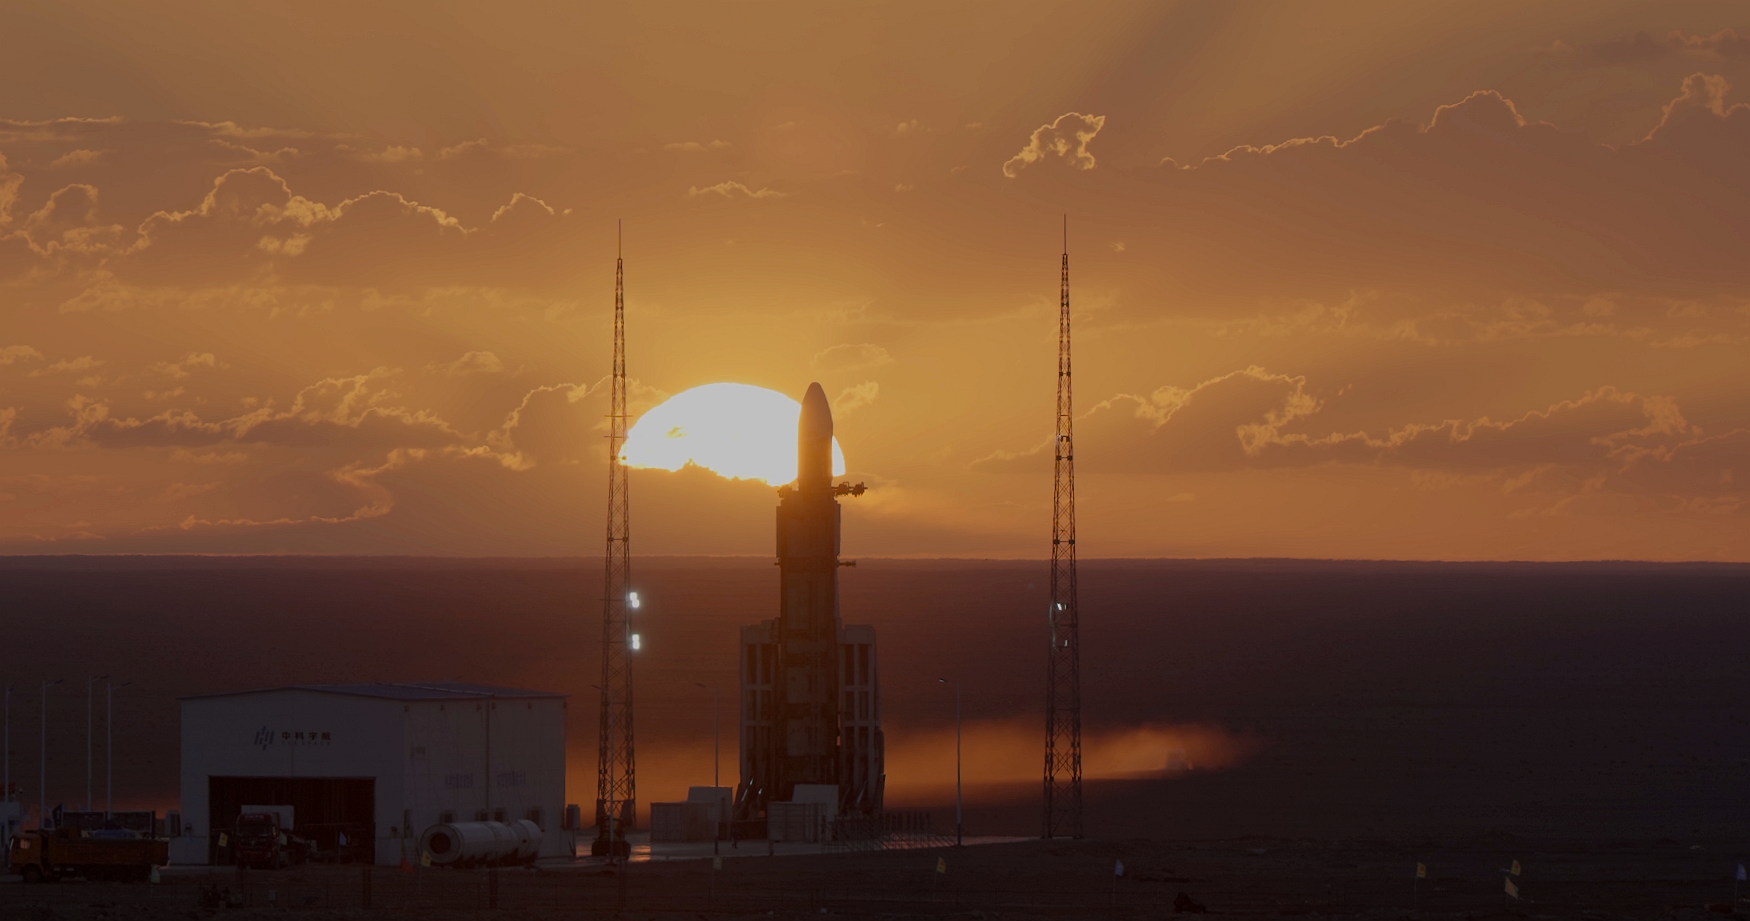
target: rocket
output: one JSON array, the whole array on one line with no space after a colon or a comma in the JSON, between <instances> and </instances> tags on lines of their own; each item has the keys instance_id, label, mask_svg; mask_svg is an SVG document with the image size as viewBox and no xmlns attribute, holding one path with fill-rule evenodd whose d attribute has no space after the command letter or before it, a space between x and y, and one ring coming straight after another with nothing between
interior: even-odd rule
<instances>
[{"instance_id":1,"label":"rocket","mask_svg":"<svg viewBox=\"0 0 1750 921\"><path fill-rule=\"evenodd\" d=\"M839 694L838 645L840 628L838 582L841 512L832 480L833 423L831 409L820 383L811 384L804 398L798 426L798 478L792 489L781 490L777 516L777 552L781 575L781 597L776 636L781 677L773 690L779 699L773 736L778 798L787 799L795 783L830 784L837 783Z\"/></svg>"},{"instance_id":2,"label":"rocket","mask_svg":"<svg viewBox=\"0 0 1750 921\"><path fill-rule=\"evenodd\" d=\"M826 786L838 790L837 814L875 815L881 808L885 776L873 627L841 624L838 580L839 560L841 519L838 496L863 494L864 486L832 483L834 422L823 387L813 382L803 398L797 431L798 473L795 483L780 487L775 525L780 588L778 617L742 629L743 757L737 816L757 820L772 803L794 802L798 785L812 785L809 796L818 797Z\"/></svg>"}]
</instances>

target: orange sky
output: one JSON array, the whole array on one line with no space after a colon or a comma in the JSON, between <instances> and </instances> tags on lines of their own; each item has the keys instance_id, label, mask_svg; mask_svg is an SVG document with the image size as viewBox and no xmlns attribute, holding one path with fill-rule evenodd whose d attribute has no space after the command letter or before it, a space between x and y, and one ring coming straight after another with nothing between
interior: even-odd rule
<instances>
[{"instance_id":1,"label":"orange sky","mask_svg":"<svg viewBox=\"0 0 1750 921\"><path fill-rule=\"evenodd\" d=\"M799 395L816 378L838 399L838 437L868 495L845 502L849 556L1041 556L1047 553L1059 215L1069 213L1076 304L1081 548L1086 556L1750 559L1750 18L1731 2L884 4L237 3L10 3L0 16L0 459L0 552L598 553L601 545L604 405L616 217L626 219L630 369L638 408L695 385L732 380ZM634 473L635 553L769 554L772 489L696 471Z\"/></svg>"}]
</instances>

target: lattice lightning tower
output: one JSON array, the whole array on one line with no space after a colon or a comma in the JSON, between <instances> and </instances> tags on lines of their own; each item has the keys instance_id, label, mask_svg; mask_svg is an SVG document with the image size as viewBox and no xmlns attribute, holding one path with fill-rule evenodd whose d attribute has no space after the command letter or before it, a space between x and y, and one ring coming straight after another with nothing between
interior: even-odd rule
<instances>
[{"instance_id":1,"label":"lattice lightning tower","mask_svg":"<svg viewBox=\"0 0 1750 921\"><path fill-rule=\"evenodd\" d=\"M594 855L629 856L626 835L635 820L636 784L633 725L632 634L628 614L637 603L630 586L629 521L629 488L627 470L618 457L626 440L628 419L624 323L624 259L617 246L614 311L614 347L609 420L607 528L602 628L602 663L596 812L597 838L591 847Z\"/></svg>"},{"instance_id":2,"label":"lattice lightning tower","mask_svg":"<svg viewBox=\"0 0 1750 921\"><path fill-rule=\"evenodd\" d=\"M1071 374L1071 327L1067 217L1062 260L1059 325L1051 571L1049 581L1050 603L1048 610L1049 637L1044 785L1043 838L1083 836L1082 803L1081 702L1079 682L1079 620L1077 589L1072 379Z\"/></svg>"}]
</instances>

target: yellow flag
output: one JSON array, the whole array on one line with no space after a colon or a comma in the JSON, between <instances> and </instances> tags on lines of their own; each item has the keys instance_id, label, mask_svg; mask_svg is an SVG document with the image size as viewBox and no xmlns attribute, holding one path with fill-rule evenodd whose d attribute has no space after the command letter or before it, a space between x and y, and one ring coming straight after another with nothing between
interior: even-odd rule
<instances>
[{"instance_id":1,"label":"yellow flag","mask_svg":"<svg viewBox=\"0 0 1750 921\"><path fill-rule=\"evenodd\" d=\"M1514 860L1511 865L1510 872L1512 875L1517 876L1522 875L1522 870L1519 861Z\"/></svg>"},{"instance_id":2,"label":"yellow flag","mask_svg":"<svg viewBox=\"0 0 1750 921\"><path fill-rule=\"evenodd\" d=\"M1519 898L1519 893L1515 885L1510 877L1504 879L1504 890L1506 894L1516 899Z\"/></svg>"},{"instance_id":3,"label":"yellow flag","mask_svg":"<svg viewBox=\"0 0 1750 921\"><path fill-rule=\"evenodd\" d=\"M430 867L432 864L430 853L422 851L421 860L421 866L426 867Z\"/></svg>"},{"instance_id":4,"label":"yellow flag","mask_svg":"<svg viewBox=\"0 0 1750 921\"><path fill-rule=\"evenodd\" d=\"M939 874L946 874L946 863L944 858L939 858L936 867L936 872Z\"/></svg>"},{"instance_id":5,"label":"yellow flag","mask_svg":"<svg viewBox=\"0 0 1750 921\"><path fill-rule=\"evenodd\" d=\"M1427 877L1427 869L1425 864L1418 862L1416 866L1416 879L1422 879Z\"/></svg>"},{"instance_id":6,"label":"yellow flag","mask_svg":"<svg viewBox=\"0 0 1750 921\"><path fill-rule=\"evenodd\" d=\"M224 833L220 833L218 840L218 846L222 848L228 846L228 835Z\"/></svg>"}]
</instances>

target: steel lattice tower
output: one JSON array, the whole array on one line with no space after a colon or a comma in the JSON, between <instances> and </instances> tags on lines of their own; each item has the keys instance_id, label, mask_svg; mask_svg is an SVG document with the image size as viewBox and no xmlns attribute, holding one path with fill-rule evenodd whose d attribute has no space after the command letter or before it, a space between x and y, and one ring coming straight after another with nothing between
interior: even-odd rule
<instances>
[{"instance_id":1,"label":"steel lattice tower","mask_svg":"<svg viewBox=\"0 0 1750 921\"><path fill-rule=\"evenodd\" d=\"M1043 838L1083 836L1082 803L1081 702L1079 679L1079 619L1077 588L1070 296L1066 217L1062 261L1059 324L1051 571L1049 582L1050 602L1048 610L1049 633L1044 788Z\"/></svg>"},{"instance_id":2,"label":"steel lattice tower","mask_svg":"<svg viewBox=\"0 0 1750 921\"><path fill-rule=\"evenodd\" d=\"M622 856L630 854L625 836L635 821L636 783L633 724L632 636L628 614L631 607L629 536L629 487L627 471L618 458L626 438L628 418L624 322L624 260L617 244L614 311L614 344L608 441L608 491L602 633L602 663L596 811L597 838L592 847L592 854Z\"/></svg>"}]
</instances>

